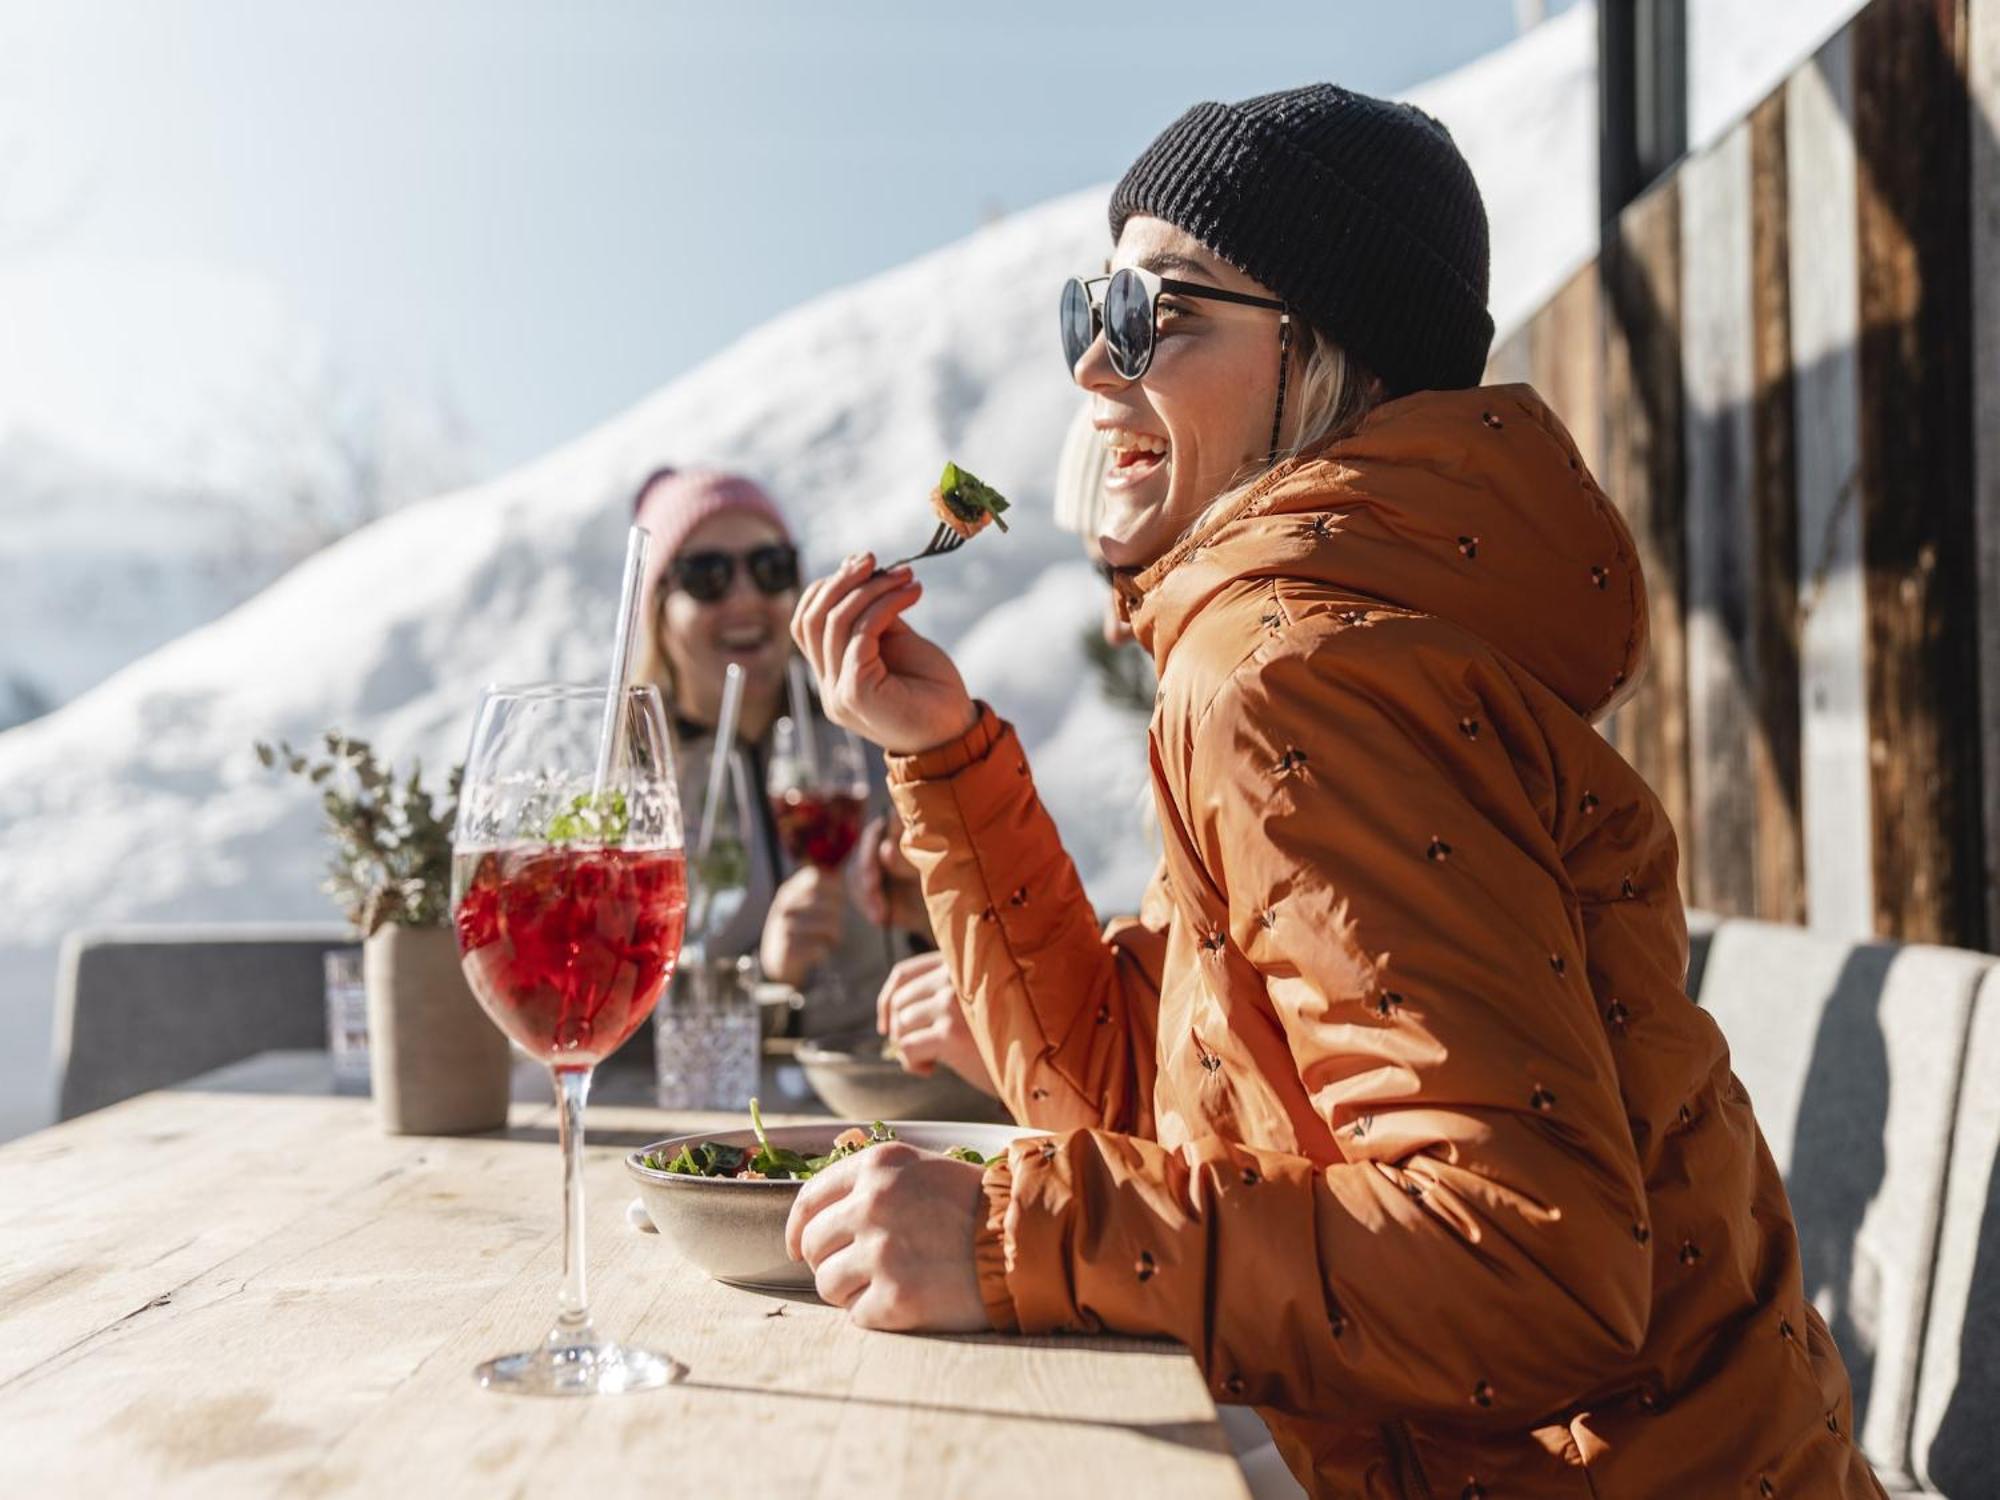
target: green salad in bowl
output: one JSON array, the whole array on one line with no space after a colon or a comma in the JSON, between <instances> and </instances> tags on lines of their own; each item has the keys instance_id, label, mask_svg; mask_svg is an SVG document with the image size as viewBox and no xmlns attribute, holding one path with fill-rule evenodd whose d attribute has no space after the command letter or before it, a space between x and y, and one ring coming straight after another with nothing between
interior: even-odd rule
<instances>
[{"instance_id":1,"label":"green salad in bowl","mask_svg":"<svg viewBox=\"0 0 2000 1500\"><path fill-rule=\"evenodd\" d=\"M752 1098L748 1104L755 1140L752 1147L719 1140L683 1143L672 1155L660 1150L639 1156L641 1166L669 1174L733 1180L790 1180L801 1181L869 1147L898 1140L894 1127L878 1120L864 1127L850 1126L839 1132L826 1152L812 1156L772 1142L762 1122L758 1099ZM984 1165L987 1158L971 1146L957 1145L946 1148L945 1155L977 1165Z\"/></svg>"},{"instance_id":2,"label":"green salad in bowl","mask_svg":"<svg viewBox=\"0 0 2000 1500\"><path fill-rule=\"evenodd\" d=\"M683 1257L721 1281L762 1290L810 1293L813 1285L811 1269L787 1256L784 1230L793 1202L806 1180L857 1154L894 1142L945 1154L978 1166L1004 1155L1013 1141L1041 1134L1007 1126L965 1122L833 1120L769 1126L753 1100L749 1128L695 1133L654 1142L630 1154L625 1161L652 1225Z\"/></svg>"}]
</instances>

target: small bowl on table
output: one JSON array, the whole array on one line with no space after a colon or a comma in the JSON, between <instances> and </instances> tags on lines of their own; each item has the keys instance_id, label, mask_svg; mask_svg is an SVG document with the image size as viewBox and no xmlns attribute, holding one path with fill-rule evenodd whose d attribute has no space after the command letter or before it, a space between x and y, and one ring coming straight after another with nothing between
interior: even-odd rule
<instances>
[{"instance_id":1,"label":"small bowl on table","mask_svg":"<svg viewBox=\"0 0 2000 1500\"><path fill-rule=\"evenodd\" d=\"M718 1280L751 1289L780 1292L812 1292L812 1269L787 1257L784 1227L802 1183L794 1179L746 1180L669 1173L643 1164L647 1156L673 1157L682 1147L718 1142L754 1151L758 1145L753 1130L744 1129L684 1135L656 1142L626 1156L626 1165L655 1228L694 1264ZM919 1148L941 1152L953 1147L968 1147L990 1160L1015 1140L1037 1133L1009 1126L929 1121L890 1121L897 1140ZM765 1128L771 1144L807 1155L826 1154L839 1134L850 1128L868 1129L868 1121L836 1120Z\"/></svg>"},{"instance_id":2,"label":"small bowl on table","mask_svg":"<svg viewBox=\"0 0 2000 1500\"><path fill-rule=\"evenodd\" d=\"M1009 1124L1012 1118L1000 1102L979 1090L940 1062L929 1075L912 1073L886 1052L881 1037L871 1034L849 1038L806 1040L800 1044L795 1059L813 1090L832 1114L866 1120L901 1119Z\"/></svg>"}]
</instances>

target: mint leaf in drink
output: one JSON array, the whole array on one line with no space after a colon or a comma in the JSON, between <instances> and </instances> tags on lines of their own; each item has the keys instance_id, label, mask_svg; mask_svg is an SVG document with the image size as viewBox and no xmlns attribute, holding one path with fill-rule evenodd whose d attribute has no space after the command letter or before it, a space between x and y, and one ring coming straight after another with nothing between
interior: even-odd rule
<instances>
[{"instance_id":1,"label":"mint leaf in drink","mask_svg":"<svg viewBox=\"0 0 2000 1500\"><path fill-rule=\"evenodd\" d=\"M741 840L718 833L714 835L707 853L696 857L695 872L697 883L709 892L739 889L747 885L749 866L747 852Z\"/></svg>"},{"instance_id":2,"label":"mint leaf in drink","mask_svg":"<svg viewBox=\"0 0 2000 1500\"><path fill-rule=\"evenodd\" d=\"M630 826L628 802L622 790L595 795L586 793L573 798L567 807L550 819L542 836L550 843L589 842L615 846L622 844Z\"/></svg>"}]
</instances>

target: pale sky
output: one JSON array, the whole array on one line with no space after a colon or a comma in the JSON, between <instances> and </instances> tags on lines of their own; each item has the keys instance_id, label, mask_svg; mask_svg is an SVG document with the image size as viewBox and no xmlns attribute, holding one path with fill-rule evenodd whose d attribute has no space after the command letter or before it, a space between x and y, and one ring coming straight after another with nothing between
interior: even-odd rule
<instances>
[{"instance_id":1,"label":"pale sky","mask_svg":"<svg viewBox=\"0 0 2000 1500\"><path fill-rule=\"evenodd\" d=\"M367 389L446 391L464 414L487 470L529 458L611 417L749 328L803 300L960 237L986 217L1115 177L1157 129L1197 98L1232 98L1321 78L1391 94L1469 61L1515 34L1514 0L1349 0L1095 8L1028 0L984 7L851 0L695 4L674 0L343 0L0 0L0 432L30 424L127 468L174 463L204 425L227 420L274 364L325 359Z\"/></svg>"}]
</instances>

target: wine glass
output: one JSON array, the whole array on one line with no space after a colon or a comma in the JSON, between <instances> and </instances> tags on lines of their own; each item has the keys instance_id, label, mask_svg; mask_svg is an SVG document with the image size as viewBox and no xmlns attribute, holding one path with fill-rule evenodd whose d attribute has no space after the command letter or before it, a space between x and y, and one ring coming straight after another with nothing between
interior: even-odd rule
<instances>
[{"instance_id":1,"label":"wine glass","mask_svg":"<svg viewBox=\"0 0 2000 1500\"><path fill-rule=\"evenodd\" d=\"M660 1386L683 1372L670 1357L600 1339L588 1314L584 1257L583 1114L594 1067L644 1022L673 973L681 947L687 902L682 823L662 701L654 687L628 687L606 767L598 767L606 688L546 684L487 691L471 736L453 841L453 914L464 970L481 1006L512 1042L551 1067L559 1111L564 1170L564 1273L557 1320L539 1347L490 1360L475 1371L482 1386L511 1392L553 1395L607 1394Z\"/></svg>"},{"instance_id":2,"label":"wine glass","mask_svg":"<svg viewBox=\"0 0 2000 1500\"><path fill-rule=\"evenodd\" d=\"M695 849L690 857L691 893L688 927L688 946L700 945L705 950L734 923L747 898L750 869L750 851L755 834L755 822L742 757L733 754L728 757L706 850Z\"/></svg>"},{"instance_id":3,"label":"wine glass","mask_svg":"<svg viewBox=\"0 0 2000 1500\"><path fill-rule=\"evenodd\" d=\"M860 741L849 731L822 723L802 726L791 718L780 718L774 726L772 748L766 775L766 787L779 840L793 861L811 865L826 873L838 872L856 846L864 821L869 791L866 762ZM845 1010L846 988L835 964L822 964L809 985L810 992L837 1013Z\"/></svg>"}]
</instances>

